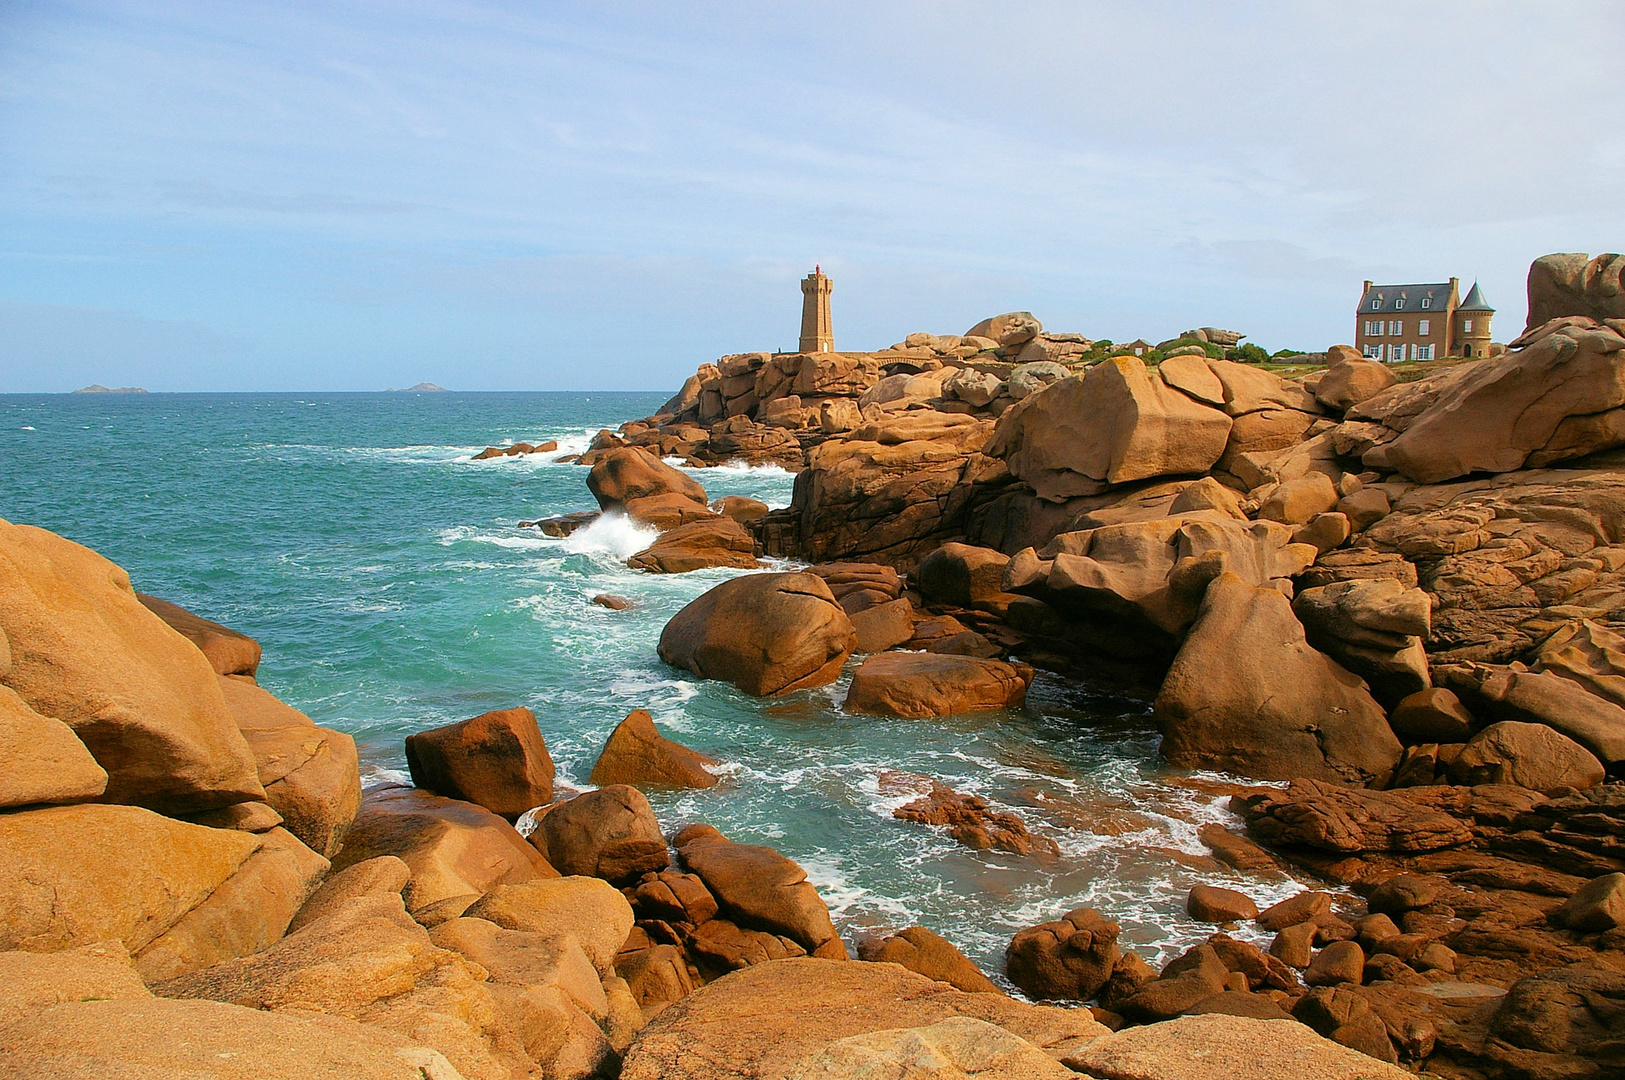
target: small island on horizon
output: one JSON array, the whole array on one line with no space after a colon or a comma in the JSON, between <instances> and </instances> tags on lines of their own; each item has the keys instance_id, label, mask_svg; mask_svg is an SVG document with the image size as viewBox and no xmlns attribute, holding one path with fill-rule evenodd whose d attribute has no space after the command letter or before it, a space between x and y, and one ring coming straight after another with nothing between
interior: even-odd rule
<instances>
[{"instance_id":1,"label":"small island on horizon","mask_svg":"<svg viewBox=\"0 0 1625 1080\"><path fill-rule=\"evenodd\" d=\"M421 382L413 386L400 391L391 390L390 392L449 392L447 388L438 385L431 382Z\"/></svg>"},{"instance_id":2,"label":"small island on horizon","mask_svg":"<svg viewBox=\"0 0 1625 1080\"><path fill-rule=\"evenodd\" d=\"M145 394L149 392L145 388L135 387L121 387L113 388L97 384L90 385L72 392L78 394L103 393Z\"/></svg>"}]
</instances>

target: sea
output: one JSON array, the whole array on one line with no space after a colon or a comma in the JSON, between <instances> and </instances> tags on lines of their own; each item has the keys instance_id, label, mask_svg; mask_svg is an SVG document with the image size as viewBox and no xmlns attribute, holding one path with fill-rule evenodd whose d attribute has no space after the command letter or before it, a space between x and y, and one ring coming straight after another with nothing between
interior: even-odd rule
<instances>
[{"instance_id":1,"label":"sea","mask_svg":"<svg viewBox=\"0 0 1625 1080\"><path fill-rule=\"evenodd\" d=\"M403 740L408 734L503 707L534 710L564 786L583 790L608 733L633 709L647 709L665 734L720 761L721 784L703 791L647 793L666 830L703 820L735 840L770 845L804 866L847 940L918 924L942 934L1000 980L1004 947L1018 929L1088 906L1123 926L1122 943L1161 963L1213 931L1184 912L1188 888L1203 881L1242 889L1263 905L1304 887L1288 878L1260 879L1213 867L1196 833L1204 822L1234 825L1218 775L1181 773L1160 762L1149 705L1040 672L1024 709L930 720L850 716L840 707L851 671L833 686L763 700L665 666L655 652L663 625L688 602L738 570L659 575L630 571L623 561L655 536L616 516L558 540L518 522L595 507L583 467L559 460L584 450L595 432L653 412L667 395L651 393L336 393L0 395L0 518L55 530L125 566L136 586L255 637L265 649L258 681L316 721L355 736L367 785L406 781ZM934 779L1014 812L1060 847L1056 858L968 850L940 830L891 816ZM794 477L776 466L689 469L712 496L743 495L787 507ZM557 453L472 461L485 446L557 439ZM614 612L590 602L600 592L629 597L631 609Z\"/></svg>"}]
</instances>

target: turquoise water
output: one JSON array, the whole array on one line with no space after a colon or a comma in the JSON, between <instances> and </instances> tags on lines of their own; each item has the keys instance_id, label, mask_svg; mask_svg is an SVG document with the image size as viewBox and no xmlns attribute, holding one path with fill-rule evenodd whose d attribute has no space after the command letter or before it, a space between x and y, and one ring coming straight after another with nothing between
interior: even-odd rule
<instances>
[{"instance_id":1,"label":"turquoise water","mask_svg":"<svg viewBox=\"0 0 1625 1080\"><path fill-rule=\"evenodd\" d=\"M632 708L647 708L667 733L725 763L724 783L709 791L650 795L666 827L703 819L736 839L770 844L805 865L846 935L918 922L942 933L994 973L1014 930L1086 904L1123 923L1126 939L1154 958L1206 935L1182 911L1186 890L1199 881L1229 882L1265 901L1293 891L1288 883L1264 883L1190 866L1200 822L1231 821L1219 798L1185 785L1155 760L1156 737L1145 706L1041 676L1024 711L926 722L847 716L839 708L845 684L765 702L666 668L654 652L662 626L684 604L736 570L665 576L630 573L620 561L653 538L615 521L559 541L516 527L517 521L593 507L583 468L551 460L584 447L594 431L653 411L665 394L376 394L314 395L0 396L0 518L47 527L98 550L127 568L136 585L252 635L265 646L260 682L319 722L354 734L369 783L403 777L403 736L495 708L525 705L535 711L564 783L581 788L608 733ZM934 830L889 816L913 795L885 771L936 778L1016 811L1063 850L1055 861L968 851ZM794 477L778 468L693 470L713 497L736 493L787 506ZM471 455L490 443L558 438L559 454L473 463ZM600 591L632 597L634 609L614 613L589 602Z\"/></svg>"}]
</instances>

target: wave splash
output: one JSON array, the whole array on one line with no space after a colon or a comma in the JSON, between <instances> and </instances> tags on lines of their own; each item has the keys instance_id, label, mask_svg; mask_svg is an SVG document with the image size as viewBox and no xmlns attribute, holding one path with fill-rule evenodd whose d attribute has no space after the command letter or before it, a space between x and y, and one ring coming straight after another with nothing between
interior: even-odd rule
<instances>
[{"instance_id":1,"label":"wave splash","mask_svg":"<svg viewBox=\"0 0 1625 1080\"><path fill-rule=\"evenodd\" d=\"M589 525L574 532L563 540L564 550L572 554L586 554L607 553L624 560L650 546L659 535L659 529L638 524L620 512L606 512Z\"/></svg>"}]
</instances>

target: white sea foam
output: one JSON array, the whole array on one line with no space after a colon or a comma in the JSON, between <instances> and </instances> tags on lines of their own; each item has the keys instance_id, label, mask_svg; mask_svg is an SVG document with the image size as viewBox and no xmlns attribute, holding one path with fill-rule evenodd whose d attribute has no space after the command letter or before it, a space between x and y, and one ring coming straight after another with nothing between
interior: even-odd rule
<instances>
[{"instance_id":1,"label":"white sea foam","mask_svg":"<svg viewBox=\"0 0 1625 1080\"><path fill-rule=\"evenodd\" d=\"M20 430L27 431L34 431L37 429L31 425L23 425Z\"/></svg>"},{"instance_id":2,"label":"white sea foam","mask_svg":"<svg viewBox=\"0 0 1625 1080\"><path fill-rule=\"evenodd\" d=\"M563 540L564 550L572 554L590 554L607 553L623 560L650 546L660 533L658 529L637 524L623 514L616 512L606 512L586 527L579 529Z\"/></svg>"}]
</instances>

